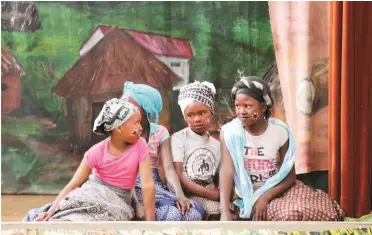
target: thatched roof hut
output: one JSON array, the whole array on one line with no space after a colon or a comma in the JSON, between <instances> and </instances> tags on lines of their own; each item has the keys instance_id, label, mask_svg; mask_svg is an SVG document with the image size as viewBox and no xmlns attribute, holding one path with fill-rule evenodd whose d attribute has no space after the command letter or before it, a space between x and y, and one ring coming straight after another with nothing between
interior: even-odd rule
<instances>
[{"instance_id":1,"label":"thatched roof hut","mask_svg":"<svg viewBox=\"0 0 372 235\"><path fill-rule=\"evenodd\" d=\"M1 49L1 76L4 76L10 74L15 74L19 76L24 75L24 71L23 69L16 60L13 56L13 55L9 53L6 49L2 48Z\"/></svg>"},{"instance_id":2,"label":"thatched roof hut","mask_svg":"<svg viewBox=\"0 0 372 235\"><path fill-rule=\"evenodd\" d=\"M64 76L53 89L53 93L59 96L69 97L74 96L85 96L106 93L118 92L122 90L125 81L132 81L136 83L140 83L147 84L154 87L171 87L173 82L177 82L177 75L165 65L161 62L150 52L137 43L129 34L117 28L110 31L107 35L82 57L73 66Z\"/></svg>"},{"instance_id":3,"label":"thatched roof hut","mask_svg":"<svg viewBox=\"0 0 372 235\"><path fill-rule=\"evenodd\" d=\"M70 141L75 148L79 151L83 151L104 138L92 133L92 128L94 120L99 113L105 101L114 97L120 97L122 94L123 84L127 81L149 85L159 89L163 97L163 110L170 112L171 108L171 91L173 83L178 82L178 77L174 72L158 59L148 50L135 41L129 34L124 31L117 28L113 28L105 36L74 64L72 68L68 71L52 90L55 95L66 97L66 108L65 113L67 118ZM160 116L163 125L170 128L170 115L163 112Z\"/></svg>"}]
</instances>

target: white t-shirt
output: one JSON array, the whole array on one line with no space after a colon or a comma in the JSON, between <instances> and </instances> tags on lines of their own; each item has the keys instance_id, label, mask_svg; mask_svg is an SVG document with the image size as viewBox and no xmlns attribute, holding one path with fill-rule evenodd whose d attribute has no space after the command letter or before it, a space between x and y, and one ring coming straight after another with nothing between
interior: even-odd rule
<instances>
[{"instance_id":1,"label":"white t-shirt","mask_svg":"<svg viewBox=\"0 0 372 235\"><path fill-rule=\"evenodd\" d=\"M244 156L245 169L246 169L248 174L250 175L253 186L254 192L265 183L270 177L274 176L277 172L277 163L279 156L279 149L287 142L288 138L288 133L283 127L269 122L267 130L259 136L254 136L245 131L245 135L246 141L243 152Z\"/></svg>"},{"instance_id":2,"label":"white t-shirt","mask_svg":"<svg viewBox=\"0 0 372 235\"><path fill-rule=\"evenodd\" d=\"M195 133L190 129L190 128L186 128L173 134L171 138L171 143L173 159L174 162L183 162L183 175L187 177L191 180L196 180L204 182L207 184L213 183L213 179L215 175L218 171L220 162L220 142L211 136L206 140L201 136Z\"/></svg>"}]
</instances>

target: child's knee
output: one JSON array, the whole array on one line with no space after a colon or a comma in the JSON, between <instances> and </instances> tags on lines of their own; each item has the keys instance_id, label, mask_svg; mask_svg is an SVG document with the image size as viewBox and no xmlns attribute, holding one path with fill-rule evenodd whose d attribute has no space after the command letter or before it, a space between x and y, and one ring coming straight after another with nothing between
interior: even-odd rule
<instances>
[{"instance_id":1,"label":"child's knee","mask_svg":"<svg viewBox=\"0 0 372 235\"><path fill-rule=\"evenodd\" d=\"M205 212L203 208L199 205L199 206L194 205L190 210L190 211L183 216L182 220L185 221L199 221L203 220L203 219Z\"/></svg>"}]
</instances>

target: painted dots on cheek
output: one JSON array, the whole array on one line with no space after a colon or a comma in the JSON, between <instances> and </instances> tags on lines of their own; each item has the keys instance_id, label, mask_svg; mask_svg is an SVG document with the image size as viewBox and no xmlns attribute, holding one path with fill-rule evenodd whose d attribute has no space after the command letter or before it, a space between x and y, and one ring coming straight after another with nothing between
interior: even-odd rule
<instances>
[{"instance_id":1,"label":"painted dots on cheek","mask_svg":"<svg viewBox=\"0 0 372 235\"><path fill-rule=\"evenodd\" d=\"M254 113L253 113L251 117L255 120L258 120L259 116L260 115L256 112Z\"/></svg>"},{"instance_id":2,"label":"painted dots on cheek","mask_svg":"<svg viewBox=\"0 0 372 235\"><path fill-rule=\"evenodd\" d=\"M135 129L131 132L131 136L136 136L138 132L138 131L139 130Z\"/></svg>"},{"instance_id":3,"label":"painted dots on cheek","mask_svg":"<svg viewBox=\"0 0 372 235\"><path fill-rule=\"evenodd\" d=\"M210 118L206 118L205 123L208 124L210 123Z\"/></svg>"}]
</instances>

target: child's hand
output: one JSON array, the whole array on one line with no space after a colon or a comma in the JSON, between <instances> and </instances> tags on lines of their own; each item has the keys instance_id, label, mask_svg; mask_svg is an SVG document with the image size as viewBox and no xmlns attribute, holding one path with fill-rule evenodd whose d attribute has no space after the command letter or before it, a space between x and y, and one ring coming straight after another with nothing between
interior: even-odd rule
<instances>
[{"instance_id":1,"label":"child's hand","mask_svg":"<svg viewBox=\"0 0 372 235\"><path fill-rule=\"evenodd\" d=\"M135 207L136 213L136 219L139 220L144 220L145 216L144 210L144 206L140 205L142 204L136 203L136 209Z\"/></svg>"},{"instance_id":2,"label":"child's hand","mask_svg":"<svg viewBox=\"0 0 372 235\"><path fill-rule=\"evenodd\" d=\"M48 211L47 212L43 212L34 220L37 221L47 221L52 217L53 213Z\"/></svg>"},{"instance_id":3,"label":"child's hand","mask_svg":"<svg viewBox=\"0 0 372 235\"><path fill-rule=\"evenodd\" d=\"M176 198L176 204L177 208L181 211L183 215L189 212L190 209L192 205L190 200L184 196L181 196Z\"/></svg>"},{"instance_id":4,"label":"child's hand","mask_svg":"<svg viewBox=\"0 0 372 235\"><path fill-rule=\"evenodd\" d=\"M267 219L267 208L269 203L269 199L264 196L266 195L262 195L256 202L253 208L252 213L253 214L255 214L255 217L257 221L266 221Z\"/></svg>"}]
</instances>

